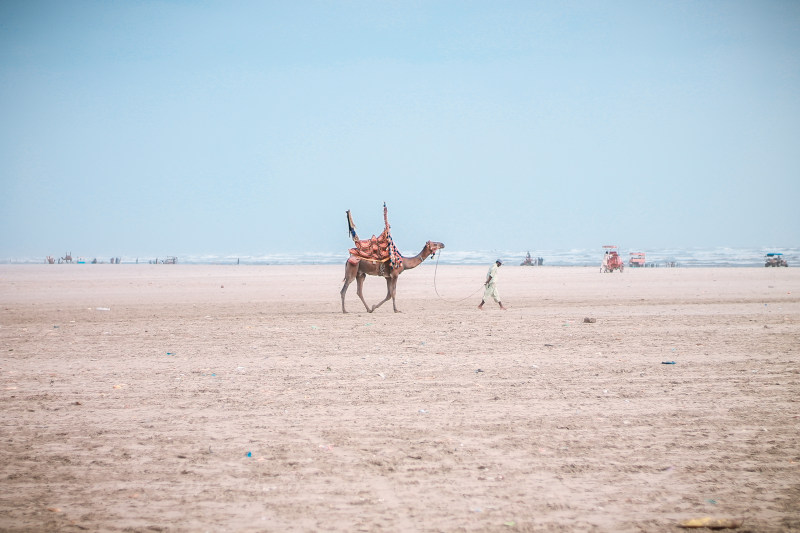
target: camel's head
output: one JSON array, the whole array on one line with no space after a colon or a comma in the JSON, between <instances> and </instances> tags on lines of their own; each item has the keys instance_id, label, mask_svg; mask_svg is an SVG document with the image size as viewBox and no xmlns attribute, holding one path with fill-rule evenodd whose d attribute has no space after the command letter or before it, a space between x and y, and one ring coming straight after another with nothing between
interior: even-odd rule
<instances>
[{"instance_id":1,"label":"camel's head","mask_svg":"<svg viewBox=\"0 0 800 533\"><path fill-rule=\"evenodd\" d=\"M440 250L445 248L445 245L442 243L433 241L429 241L426 243L426 247L430 252L430 256L435 256L436 251Z\"/></svg>"}]
</instances>

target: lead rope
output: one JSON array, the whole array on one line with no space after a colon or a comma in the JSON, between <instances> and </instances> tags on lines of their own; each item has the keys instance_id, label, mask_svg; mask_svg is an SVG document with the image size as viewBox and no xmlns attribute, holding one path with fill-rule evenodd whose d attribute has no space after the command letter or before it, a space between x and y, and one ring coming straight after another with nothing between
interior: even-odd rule
<instances>
[{"instance_id":1,"label":"lead rope","mask_svg":"<svg viewBox=\"0 0 800 533\"><path fill-rule=\"evenodd\" d=\"M485 288L482 286L468 296L459 300L455 300L447 299L441 296L438 292L436 281L438 270L439 259L441 252L439 249L437 256L435 269L434 276L434 287L436 295L441 299L450 303L459 303L471 298L480 291Z\"/></svg>"}]
</instances>

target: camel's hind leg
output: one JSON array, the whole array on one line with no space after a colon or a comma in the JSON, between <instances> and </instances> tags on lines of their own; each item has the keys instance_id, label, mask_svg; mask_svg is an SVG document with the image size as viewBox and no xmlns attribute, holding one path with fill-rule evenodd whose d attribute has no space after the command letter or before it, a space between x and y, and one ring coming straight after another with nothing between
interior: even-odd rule
<instances>
[{"instance_id":1,"label":"camel's hind leg","mask_svg":"<svg viewBox=\"0 0 800 533\"><path fill-rule=\"evenodd\" d=\"M346 314L345 301L346 293L353 280L356 280L357 284L357 293L363 304L368 312L372 312L372 311L367 304L363 296L363 284L367 274L359 270L359 265L348 262L346 263L344 284L340 292L342 303L342 312Z\"/></svg>"},{"instance_id":2,"label":"camel's hind leg","mask_svg":"<svg viewBox=\"0 0 800 533\"><path fill-rule=\"evenodd\" d=\"M346 265L345 271L344 284L340 292L342 304L342 312L346 314L347 312L345 308L345 297L349 286L352 282L358 275L358 270L357 265L352 265L349 261Z\"/></svg>"},{"instance_id":3,"label":"camel's hind leg","mask_svg":"<svg viewBox=\"0 0 800 533\"><path fill-rule=\"evenodd\" d=\"M366 302L363 295L363 287L364 281L366 277L366 274L362 272L359 272L356 277L357 287L357 294L361 300L364 305L366 310L370 313L374 311L374 306L371 310Z\"/></svg>"},{"instance_id":4,"label":"camel's hind leg","mask_svg":"<svg viewBox=\"0 0 800 533\"><path fill-rule=\"evenodd\" d=\"M384 303L390 299L392 299L394 312L401 312L397 310L395 298L396 294L397 277L386 277L387 285L387 294L384 300L373 306L372 311L373 311L380 307Z\"/></svg>"}]
</instances>

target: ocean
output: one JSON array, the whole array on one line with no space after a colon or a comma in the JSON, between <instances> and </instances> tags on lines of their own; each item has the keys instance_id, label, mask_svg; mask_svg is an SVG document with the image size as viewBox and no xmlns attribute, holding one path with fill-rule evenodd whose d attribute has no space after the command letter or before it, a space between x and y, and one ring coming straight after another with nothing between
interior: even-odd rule
<instances>
[{"instance_id":1,"label":"ocean","mask_svg":"<svg viewBox=\"0 0 800 533\"><path fill-rule=\"evenodd\" d=\"M657 267L764 267L765 255L771 252L780 252L790 267L800 266L800 248L738 248L718 247L716 248L626 249L620 248L619 252L627 264L631 252L645 252L648 266ZM528 251L534 259L541 257L543 266L600 266L604 250L599 247L590 249L486 250L463 251L444 249L436 257L427 259L426 263L435 261L448 265L474 265L489 264L499 258L508 266L521 265ZM346 250L335 253L297 253L233 254L224 255L184 253L161 256L123 256L119 258L122 264L146 264L164 261L168 257L176 257L177 264L314 265L343 264L348 257ZM0 258L1 264L38 264L46 262L44 255L40 258L30 257L18 257ZM90 265L94 259L98 263L110 263L112 259L107 257L83 255L81 260ZM74 262L78 261L79 255L73 254Z\"/></svg>"}]
</instances>

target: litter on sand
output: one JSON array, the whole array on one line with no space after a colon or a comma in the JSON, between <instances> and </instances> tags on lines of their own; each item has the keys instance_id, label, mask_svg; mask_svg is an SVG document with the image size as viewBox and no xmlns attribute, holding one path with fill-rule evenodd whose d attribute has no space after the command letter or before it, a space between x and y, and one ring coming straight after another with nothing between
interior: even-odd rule
<instances>
[{"instance_id":1,"label":"litter on sand","mask_svg":"<svg viewBox=\"0 0 800 533\"><path fill-rule=\"evenodd\" d=\"M721 529L733 529L741 527L743 523L743 519L718 518L707 517L697 518L685 520L678 525L683 528L698 528Z\"/></svg>"}]
</instances>

